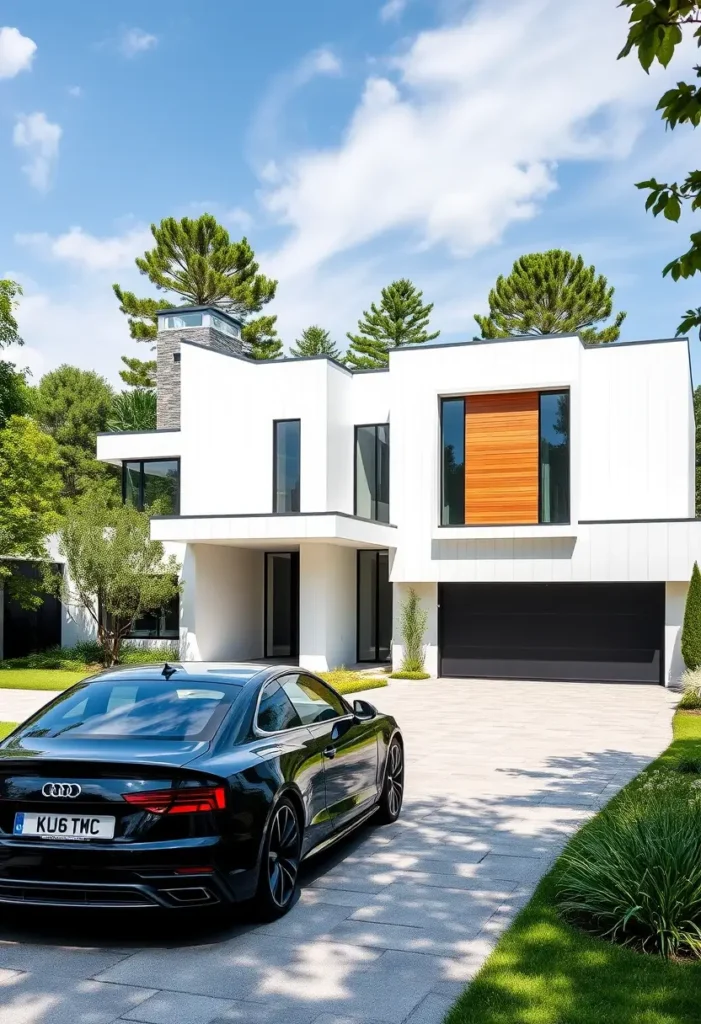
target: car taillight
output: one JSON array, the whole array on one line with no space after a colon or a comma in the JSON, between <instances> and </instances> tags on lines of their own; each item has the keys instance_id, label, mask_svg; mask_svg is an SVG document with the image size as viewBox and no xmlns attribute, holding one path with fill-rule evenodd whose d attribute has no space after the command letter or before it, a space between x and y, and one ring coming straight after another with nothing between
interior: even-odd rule
<instances>
[{"instance_id":1,"label":"car taillight","mask_svg":"<svg viewBox=\"0 0 701 1024\"><path fill-rule=\"evenodd\" d=\"M146 793L133 793L123 794L124 799L128 803L151 813L163 814L193 813L219 810L225 808L226 804L225 790L223 786L217 787L195 787L180 789L159 790Z\"/></svg>"}]
</instances>

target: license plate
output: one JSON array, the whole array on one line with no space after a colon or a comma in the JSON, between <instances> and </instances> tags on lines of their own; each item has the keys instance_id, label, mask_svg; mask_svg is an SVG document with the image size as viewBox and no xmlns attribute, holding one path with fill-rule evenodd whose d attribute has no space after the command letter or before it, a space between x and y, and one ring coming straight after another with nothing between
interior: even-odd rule
<instances>
[{"instance_id":1,"label":"license plate","mask_svg":"<svg viewBox=\"0 0 701 1024\"><path fill-rule=\"evenodd\" d=\"M116 819L112 816L97 816L19 812L15 815L13 835L30 836L45 838L85 840L96 839L110 839L114 837Z\"/></svg>"}]
</instances>

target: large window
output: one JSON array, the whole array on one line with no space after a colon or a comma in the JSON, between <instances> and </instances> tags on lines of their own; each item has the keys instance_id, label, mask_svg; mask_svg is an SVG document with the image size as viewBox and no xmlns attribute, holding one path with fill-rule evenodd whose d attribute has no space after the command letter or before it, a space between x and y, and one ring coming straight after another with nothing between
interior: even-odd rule
<instances>
[{"instance_id":1,"label":"large window","mask_svg":"<svg viewBox=\"0 0 701 1024\"><path fill-rule=\"evenodd\" d=\"M441 404L442 448L442 478L441 525L465 524L465 399L457 399L444 399Z\"/></svg>"},{"instance_id":2,"label":"large window","mask_svg":"<svg viewBox=\"0 0 701 1024\"><path fill-rule=\"evenodd\" d=\"M123 639L179 639L180 607L180 595L176 594L169 602L160 609L146 613L132 622L130 631ZM114 624L111 617L100 602L98 613L101 619L111 628Z\"/></svg>"},{"instance_id":3,"label":"large window","mask_svg":"<svg viewBox=\"0 0 701 1024\"><path fill-rule=\"evenodd\" d=\"M357 574L357 661L362 662L380 662L389 661L391 654L392 622L392 585L389 580L389 553L385 550L366 550L362 549L358 551Z\"/></svg>"},{"instance_id":4,"label":"large window","mask_svg":"<svg viewBox=\"0 0 701 1024\"><path fill-rule=\"evenodd\" d=\"M273 460L274 466L273 513L300 512L300 481L301 463L300 440L300 420L280 420L274 422Z\"/></svg>"},{"instance_id":5,"label":"large window","mask_svg":"<svg viewBox=\"0 0 701 1024\"><path fill-rule=\"evenodd\" d=\"M389 523L389 424L355 426L355 515L384 523Z\"/></svg>"},{"instance_id":6,"label":"large window","mask_svg":"<svg viewBox=\"0 0 701 1024\"><path fill-rule=\"evenodd\" d=\"M172 460L152 460L128 461L123 464L123 501L132 504L140 510L151 507L158 501L158 514L179 514L180 498L180 463L178 459Z\"/></svg>"},{"instance_id":7,"label":"large window","mask_svg":"<svg viewBox=\"0 0 701 1024\"><path fill-rule=\"evenodd\" d=\"M539 518L541 523L568 523L570 518L570 470L569 439L570 435L569 392L556 392L541 393L539 422L540 426L539 468L540 474L540 514Z\"/></svg>"}]
</instances>

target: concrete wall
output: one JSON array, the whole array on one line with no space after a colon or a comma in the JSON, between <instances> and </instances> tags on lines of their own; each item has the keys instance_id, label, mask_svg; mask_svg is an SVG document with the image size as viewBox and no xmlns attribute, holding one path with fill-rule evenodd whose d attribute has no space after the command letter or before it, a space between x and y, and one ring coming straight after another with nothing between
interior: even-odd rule
<instances>
[{"instance_id":1,"label":"concrete wall","mask_svg":"<svg viewBox=\"0 0 701 1024\"><path fill-rule=\"evenodd\" d=\"M395 671L401 668L404 650L401 637L401 615L402 607L412 586L419 596L422 608L426 610L428 614L427 626L425 636L425 670L435 677L438 672L438 618L437 587L435 583L415 582L411 584L398 584L393 587L393 631L392 664Z\"/></svg>"},{"instance_id":2,"label":"concrete wall","mask_svg":"<svg viewBox=\"0 0 701 1024\"><path fill-rule=\"evenodd\" d=\"M227 660L245 660L263 657L263 552L258 550L212 545L197 545L186 560L186 588L194 586L194 605L187 605L187 615L194 613L194 621L183 621L185 654L189 658L214 661Z\"/></svg>"},{"instance_id":3,"label":"concrete wall","mask_svg":"<svg viewBox=\"0 0 701 1024\"><path fill-rule=\"evenodd\" d=\"M314 543L300 545L300 665L314 671L324 671L343 665L353 665L356 660L356 549L347 546Z\"/></svg>"},{"instance_id":4,"label":"concrete wall","mask_svg":"<svg viewBox=\"0 0 701 1024\"><path fill-rule=\"evenodd\" d=\"M683 622L688 583L673 582L666 585L665 617L665 681L667 685L679 682L685 668L680 649L681 639L681 629Z\"/></svg>"}]
</instances>

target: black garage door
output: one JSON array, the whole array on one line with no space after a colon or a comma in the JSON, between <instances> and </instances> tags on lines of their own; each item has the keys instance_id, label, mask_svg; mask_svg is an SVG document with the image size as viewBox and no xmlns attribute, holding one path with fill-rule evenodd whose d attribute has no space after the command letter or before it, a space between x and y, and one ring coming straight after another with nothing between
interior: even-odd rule
<instances>
[{"instance_id":1,"label":"black garage door","mask_svg":"<svg viewBox=\"0 0 701 1024\"><path fill-rule=\"evenodd\" d=\"M442 676L495 678L580 680L661 683L663 667L664 603L664 583L523 584L439 584L439 638Z\"/></svg>"}]
</instances>

